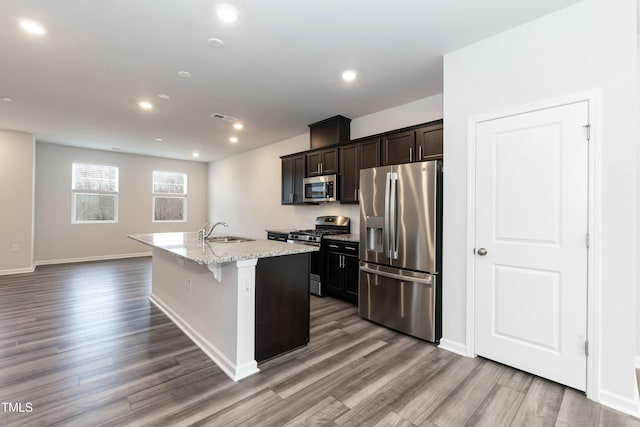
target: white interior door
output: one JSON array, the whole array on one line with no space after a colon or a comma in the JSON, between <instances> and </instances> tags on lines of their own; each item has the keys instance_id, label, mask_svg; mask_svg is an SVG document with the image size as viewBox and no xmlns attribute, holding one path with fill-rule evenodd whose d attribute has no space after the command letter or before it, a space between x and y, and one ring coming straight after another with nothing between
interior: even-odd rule
<instances>
[{"instance_id":1,"label":"white interior door","mask_svg":"<svg viewBox=\"0 0 640 427\"><path fill-rule=\"evenodd\" d=\"M588 101L477 123L476 128L476 165L475 348L477 354L580 390L586 390L587 287L588 179L588 141L585 127L588 123Z\"/></svg>"}]
</instances>

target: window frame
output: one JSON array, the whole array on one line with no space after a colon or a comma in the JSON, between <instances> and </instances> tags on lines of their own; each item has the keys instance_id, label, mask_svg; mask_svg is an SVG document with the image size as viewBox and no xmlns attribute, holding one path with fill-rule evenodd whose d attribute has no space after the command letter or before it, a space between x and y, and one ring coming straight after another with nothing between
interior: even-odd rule
<instances>
[{"instance_id":1,"label":"window frame","mask_svg":"<svg viewBox=\"0 0 640 427\"><path fill-rule=\"evenodd\" d=\"M119 166L114 164L109 164L90 162L72 162L71 185L71 224L115 224L119 223L119 204L120 184L119 180L120 176L119 171ZM115 175L116 191L105 191L91 190L75 189L75 165L86 165L115 168ZM78 220L76 211L77 205L77 195L104 196L112 196L114 199L114 218L109 220Z\"/></svg>"},{"instance_id":2,"label":"window frame","mask_svg":"<svg viewBox=\"0 0 640 427\"><path fill-rule=\"evenodd\" d=\"M170 171L164 170L152 170L152 206L151 217L152 223L186 223L188 219L188 174L183 172ZM181 199L183 202L183 218L179 220L160 220L156 219L156 200L160 198L165 199ZM164 173L182 175L184 179L184 193L157 192L155 190L155 173Z\"/></svg>"}]
</instances>

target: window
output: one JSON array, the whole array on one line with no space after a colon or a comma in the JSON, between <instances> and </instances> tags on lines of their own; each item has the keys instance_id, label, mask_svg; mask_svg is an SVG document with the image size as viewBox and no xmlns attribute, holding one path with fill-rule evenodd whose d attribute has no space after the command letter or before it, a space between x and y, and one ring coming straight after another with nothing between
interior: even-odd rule
<instances>
[{"instance_id":1,"label":"window","mask_svg":"<svg viewBox=\"0 0 640 427\"><path fill-rule=\"evenodd\" d=\"M113 166L77 163L72 163L72 223L118 223L118 193L119 189L118 178L118 166Z\"/></svg>"},{"instance_id":2,"label":"window","mask_svg":"<svg viewBox=\"0 0 640 427\"><path fill-rule=\"evenodd\" d=\"M173 172L153 171L153 222L186 222L187 218L186 210L187 182L187 175L182 173Z\"/></svg>"}]
</instances>

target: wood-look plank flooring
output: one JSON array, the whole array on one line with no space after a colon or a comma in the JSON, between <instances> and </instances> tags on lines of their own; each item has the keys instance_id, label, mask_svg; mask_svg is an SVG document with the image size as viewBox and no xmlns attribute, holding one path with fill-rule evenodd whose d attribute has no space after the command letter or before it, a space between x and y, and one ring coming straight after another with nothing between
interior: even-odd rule
<instances>
[{"instance_id":1,"label":"wood-look plank flooring","mask_svg":"<svg viewBox=\"0 0 640 427\"><path fill-rule=\"evenodd\" d=\"M149 302L151 271L149 257L125 260L38 267L35 273L0 277L0 403L0 426L46 425L83 426L151 425L158 426L313 426L510 426L640 426L640 421L597 404L585 398L583 393L485 359L462 357L358 318L354 306L334 299L311 297L311 341L308 346L260 365L261 372L235 384L161 312Z\"/></svg>"}]
</instances>

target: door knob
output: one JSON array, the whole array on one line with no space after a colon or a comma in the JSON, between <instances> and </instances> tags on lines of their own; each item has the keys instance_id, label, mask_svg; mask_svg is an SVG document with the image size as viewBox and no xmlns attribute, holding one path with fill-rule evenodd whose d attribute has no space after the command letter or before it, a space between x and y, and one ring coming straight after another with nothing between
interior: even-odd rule
<instances>
[{"instance_id":1,"label":"door knob","mask_svg":"<svg viewBox=\"0 0 640 427\"><path fill-rule=\"evenodd\" d=\"M487 250L484 248L480 248L477 250L477 254L480 256L485 256L487 254Z\"/></svg>"}]
</instances>

